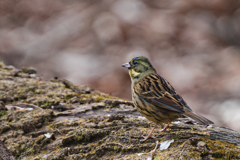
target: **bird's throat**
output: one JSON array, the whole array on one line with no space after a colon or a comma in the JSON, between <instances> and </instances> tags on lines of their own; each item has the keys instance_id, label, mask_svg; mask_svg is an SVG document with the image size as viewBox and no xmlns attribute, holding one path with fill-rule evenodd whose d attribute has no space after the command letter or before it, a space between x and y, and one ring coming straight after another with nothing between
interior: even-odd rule
<instances>
[{"instance_id":1,"label":"bird's throat","mask_svg":"<svg viewBox=\"0 0 240 160\"><path fill-rule=\"evenodd\" d=\"M132 70L129 71L129 72L131 79L131 80L138 79L139 78L141 73L140 72L136 72L136 71L132 69Z\"/></svg>"}]
</instances>

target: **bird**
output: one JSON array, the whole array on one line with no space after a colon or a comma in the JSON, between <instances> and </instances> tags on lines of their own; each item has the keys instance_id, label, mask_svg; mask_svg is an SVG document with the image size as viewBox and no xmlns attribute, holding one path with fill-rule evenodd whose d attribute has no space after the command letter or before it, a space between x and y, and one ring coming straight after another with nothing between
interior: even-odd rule
<instances>
[{"instance_id":1,"label":"bird","mask_svg":"<svg viewBox=\"0 0 240 160\"><path fill-rule=\"evenodd\" d=\"M139 112L147 119L151 121L155 122L155 126L147 136L145 136L142 142L147 140L149 138L156 138L152 134L157 125L163 123L168 123L161 131L162 132L166 131L171 122L181 117L188 117L196 121L205 126L207 126L214 123L206 118L192 111L192 110L187 104L184 100L181 95L178 94L170 83L164 78L158 74L150 62L145 56L134 57L130 62L121 65L128 69L131 80L131 84L132 100L134 105Z\"/></svg>"}]
</instances>

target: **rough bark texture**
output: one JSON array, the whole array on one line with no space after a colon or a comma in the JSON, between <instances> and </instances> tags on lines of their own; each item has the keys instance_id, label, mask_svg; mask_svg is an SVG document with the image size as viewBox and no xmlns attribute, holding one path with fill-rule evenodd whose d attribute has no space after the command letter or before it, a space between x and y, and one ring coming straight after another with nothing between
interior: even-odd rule
<instances>
[{"instance_id":1,"label":"rough bark texture","mask_svg":"<svg viewBox=\"0 0 240 160\"><path fill-rule=\"evenodd\" d=\"M240 133L229 129L213 125L207 127L199 125L195 122L186 118L179 119L173 122L169 128L169 132L159 132L155 130L154 135L158 138L154 139L150 139L143 143L140 142L142 135L147 135L150 131L154 124L145 119L136 111L131 102L111 96L83 86L77 86L66 80L62 80L54 79L50 81L45 81L35 75L35 72L26 68L22 70L0 63L0 97L1 105L0 120L1 124L0 129L0 139L17 159L119 159L146 159L150 158L159 159L240 159ZM158 146L154 155L152 151L155 147L156 141L163 142L168 140L175 140L166 150L160 150Z\"/></svg>"},{"instance_id":2,"label":"rough bark texture","mask_svg":"<svg viewBox=\"0 0 240 160\"><path fill-rule=\"evenodd\" d=\"M10 153L9 151L2 141L0 139L0 160L15 160L15 157L12 155L11 151Z\"/></svg>"}]
</instances>

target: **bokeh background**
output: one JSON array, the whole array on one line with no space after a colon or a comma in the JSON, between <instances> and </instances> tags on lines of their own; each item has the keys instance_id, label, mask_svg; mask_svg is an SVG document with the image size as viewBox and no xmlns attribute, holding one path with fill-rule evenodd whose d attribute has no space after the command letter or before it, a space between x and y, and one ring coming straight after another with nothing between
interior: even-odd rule
<instances>
[{"instance_id":1,"label":"bokeh background","mask_svg":"<svg viewBox=\"0 0 240 160\"><path fill-rule=\"evenodd\" d=\"M142 55L148 57L160 75L166 78L184 98L192 109L212 120L218 125L228 127L240 131L240 21L240 1L230 0L112 0L50 0L0 0L0 59L9 65L13 65L17 67L35 67L38 71L38 75L42 76L47 80L56 76L67 79L79 85L86 85L111 95L131 100L130 80L127 70L120 65L129 61L134 57Z\"/></svg>"}]
</instances>

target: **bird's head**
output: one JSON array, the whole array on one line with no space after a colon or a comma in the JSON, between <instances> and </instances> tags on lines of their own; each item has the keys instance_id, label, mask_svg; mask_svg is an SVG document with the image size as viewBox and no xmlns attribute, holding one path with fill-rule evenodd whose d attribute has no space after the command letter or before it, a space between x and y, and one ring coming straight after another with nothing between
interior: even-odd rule
<instances>
[{"instance_id":1,"label":"bird's head","mask_svg":"<svg viewBox=\"0 0 240 160\"><path fill-rule=\"evenodd\" d=\"M121 66L127 68L128 68L131 79L131 80L135 80L140 79L145 76L152 73L156 73L156 71L153 67L150 62L146 57L141 56L133 58L129 63L126 63Z\"/></svg>"}]
</instances>

